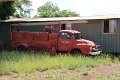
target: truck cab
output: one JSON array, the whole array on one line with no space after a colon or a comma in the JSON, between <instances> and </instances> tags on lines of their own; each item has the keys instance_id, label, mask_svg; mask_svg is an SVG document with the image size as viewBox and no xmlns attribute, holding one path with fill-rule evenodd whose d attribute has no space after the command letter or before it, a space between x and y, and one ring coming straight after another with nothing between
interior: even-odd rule
<instances>
[{"instance_id":1,"label":"truck cab","mask_svg":"<svg viewBox=\"0 0 120 80\"><path fill-rule=\"evenodd\" d=\"M81 34L79 31L73 30L62 30L59 32L58 43L58 50L61 51L65 51L72 54L77 54L82 53L86 54L95 55L100 54L102 52L99 45L97 45L92 41L84 39L82 39Z\"/></svg>"}]
</instances>

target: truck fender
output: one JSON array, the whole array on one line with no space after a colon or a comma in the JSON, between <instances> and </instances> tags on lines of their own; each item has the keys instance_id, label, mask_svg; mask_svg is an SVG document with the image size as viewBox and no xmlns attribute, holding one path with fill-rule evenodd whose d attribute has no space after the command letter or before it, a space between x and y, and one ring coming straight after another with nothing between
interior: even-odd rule
<instances>
[{"instance_id":1,"label":"truck fender","mask_svg":"<svg viewBox=\"0 0 120 80\"><path fill-rule=\"evenodd\" d=\"M25 43L21 43L16 46L18 47L19 46L23 46L27 48L28 46L29 45Z\"/></svg>"}]
</instances>

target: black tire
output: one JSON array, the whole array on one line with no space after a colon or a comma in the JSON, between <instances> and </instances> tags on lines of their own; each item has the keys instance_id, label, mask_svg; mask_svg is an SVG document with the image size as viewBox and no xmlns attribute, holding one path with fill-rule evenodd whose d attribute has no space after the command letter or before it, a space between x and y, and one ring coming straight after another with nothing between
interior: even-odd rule
<instances>
[{"instance_id":1,"label":"black tire","mask_svg":"<svg viewBox=\"0 0 120 80\"><path fill-rule=\"evenodd\" d=\"M78 49L73 49L70 53L73 55L78 55L82 52Z\"/></svg>"},{"instance_id":2,"label":"black tire","mask_svg":"<svg viewBox=\"0 0 120 80\"><path fill-rule=\"evenodd\" d=\"M25 46L21 45L17 47L17 50L20 51L26 51L27 48Z\"/></svg>"}]
</instances>

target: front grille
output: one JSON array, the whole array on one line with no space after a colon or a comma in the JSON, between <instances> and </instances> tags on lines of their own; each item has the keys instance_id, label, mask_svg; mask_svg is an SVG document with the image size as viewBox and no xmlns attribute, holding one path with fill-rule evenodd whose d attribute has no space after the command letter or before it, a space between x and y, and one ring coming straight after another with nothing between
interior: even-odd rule
<instances>
[{"instance_id":1,"label":"front grille","mask_svg":"<svg viewBox=\"0 0 120 80\"><path fill-rule=\"evenodd\" d=\"M101 49L100 45L96 45L96 48L94 48L93 47L92 52L96 52L101 50Z\"/></svg>"}]
</instances>

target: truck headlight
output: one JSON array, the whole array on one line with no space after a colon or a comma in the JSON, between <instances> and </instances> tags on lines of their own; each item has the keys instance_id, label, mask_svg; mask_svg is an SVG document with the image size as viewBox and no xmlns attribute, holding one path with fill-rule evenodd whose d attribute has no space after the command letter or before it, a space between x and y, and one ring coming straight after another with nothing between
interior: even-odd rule
<instances>
[{"instance_id":1,"label":"truck headlight","mask_svg":"<svg viewBox=\"0 0 120 80\"><path fill-rule=\"evenodd\" d=\"M90 47L90 50L92 50L92 47Z\"/></svg>"}]
</instances>

